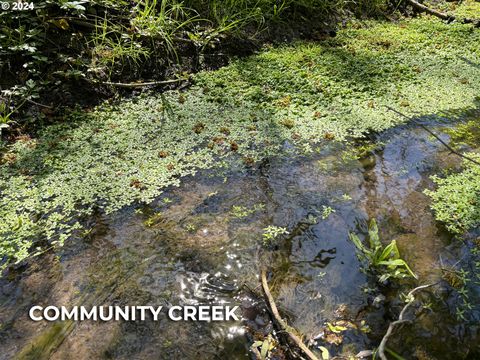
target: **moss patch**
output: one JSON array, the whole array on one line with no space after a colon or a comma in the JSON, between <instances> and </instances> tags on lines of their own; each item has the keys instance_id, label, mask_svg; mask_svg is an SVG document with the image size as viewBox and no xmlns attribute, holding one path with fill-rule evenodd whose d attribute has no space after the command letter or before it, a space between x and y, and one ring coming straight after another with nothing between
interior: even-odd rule
<instances>
[{"instance_id":1,"label":"moss patch","mask_svg":"<svg viewBox=\"0 0 480 360\"><path fill-rule=\"evenodd\" d=\"M43 239L50 244L61 244L75 233L83 231L82 219L97 211L109 213L138 202L148 203L160 194L166 186L178 185L182 177L194 173L199 169L222 165L227 160L235 159L249 165L258 160L279 153L287 140L299 151L307 152L322 141L343 140L349 137L361 137L368 131L380 131L404 121L384 108L386 104L407 113L437 114L454 109L472 107L479 93L480 75L478 68L480 48L480 33L467 25L448 24L420 18L399 23L355 23L340 32L337 38L321 43L299 43L289 46L267 49L258 55L237 61L219 71L202 73L195 76L195 84L188 92L145 95L114 105L105 104L89 113L73 113L61 124L47 127L34 139L21 137L3 153L0 168L0 256L2 267L25 258L34 251L32 245Z\"/></svg>"}]
</instances>

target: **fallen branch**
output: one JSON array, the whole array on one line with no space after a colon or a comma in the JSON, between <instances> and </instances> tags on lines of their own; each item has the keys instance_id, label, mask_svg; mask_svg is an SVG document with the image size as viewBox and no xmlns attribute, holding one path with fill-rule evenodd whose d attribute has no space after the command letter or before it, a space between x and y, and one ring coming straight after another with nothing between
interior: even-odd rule
<instances>
[{"instance_id":1,"label":"fallen branch","mask_svg":"<svg viewBox=\"0 0 480 360\"><path fill-rule=\"evenodd\" d=\"M51 106L39 103L30 99L26 99L27 102L31 103L40 107L41 107L49 109L53 109L53 106Z\"/></svg>"},{"instance_id":2,"label":"fallen branch","mask_svg":"<svg viewBox=\"0 0 480 360\"><path fill-rule=\"evenodd\" d=\"M133 88L149 86L153 86L169 84L178 82L185 81L188 79L186 78L178 78L180 79L175 79L160 81L144 82L122 83L110 82L98 81L92 80L92 82L101 84L123 88Z\"/></svg>"},{"instance_id":3,"label":"fallen branch","mask_svg":"<svg viewBox=\"0 0 480 360\"><path fill-rule=\"evenodd\" d=\"M444 146L452 153L453 153L475 164L480 166L480 162L479 162L474 159L459 152L455 150L445 142L437 135L424 125L418 122L414 122L417 124L434 137ZM394 109L389 106L385 106L388 107L386 108L405 118L409 120L416 120L411 118L397 110Z\"/></svg>"},{"instance_id":4,"label":"fallen branch","mask_svg":"<svg viewBox=\"0 0 480 360\"><path fill-rule=\"evenodd\" d=\"M464 24L471 23L478 27L480 26L480 19L473 19L467 18L459 19L458 20L456 16L441 12L430 8L414 0L407 0L405 1L409 4L415 9L421 12L425 12L426 13L437 17L448 22L451 22L455 20L459 21Z\"/></svg>"},{"instance_id":5,"label":"fallen branch","mask_svg":"<svg viewBox=\"0 0 480 360\"><path fill-rule=\"evenodd\" d=\"M267 299L269 305L272 313L276 321L282 329L284 331L288 334L290 338L303 352L310 360L319 360L317 356L306 346L298 336L293 333L288 325L282 318L279 313L276 305L272 295L269 288L266 276L266 271L263 269L261 272L261 278L263 290Z\"/></svg>"},{"instance_id":6,"label":"fallen branch","mask_svg":"<svg viewBox=\"0 0 480 360\"><path fill-rule=\"evenodd\" d=\"M387 342L393 331L395 327L403 323L412 321L404 318L404 315L415 299L415 298L412 299L413 295L418 291L425 289L434 285L434 284L425 285L419 286L410 291L407 295L407 301L408 301L401 311L398 320L391 322L378 348L377 352L381 360L388 360L385 353Z\"/></svg>"}]
</instances>

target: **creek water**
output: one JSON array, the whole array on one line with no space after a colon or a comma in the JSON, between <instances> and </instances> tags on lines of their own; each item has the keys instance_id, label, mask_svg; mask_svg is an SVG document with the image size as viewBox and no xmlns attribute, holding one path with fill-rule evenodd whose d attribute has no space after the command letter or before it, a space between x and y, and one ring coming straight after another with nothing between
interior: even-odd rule
<instances>
[{"instance_id":1,"label":"creek water","mask_svg":"<svg viewBox=\"0 0 480 360\"><path fill-rule=\"evenodd\" d=\"M185 180L179 188L168 189L158 200L148 206L125 209L113 216L98 215L88 220L92 231L86 236L68 242L62 249L49 252L7 272L0 282L0 358L55 359L249 359L251 344L272 331L273 327L259 284L260 267L269 269L269 282L278 306L290 325L300 331L316 350L320 345L328 348L331 355L346 356L377 347L390 321L395 319L403 305L399 294L420 284L437 283L420 296L424 306L415 306L414 321L396 330L387 346L405 358L431 359L480 358L478 297L471 299L472 308L464 320L457 320L458 295L442 279L440 267L469 257L468 243L453 239L434 218L424 189L434 187L429 175L460 167L460 160L421 128L413 124L386 131L368 141L347 145L328 140L310 155L292 155L293 149L285 143L285 155L266 160L255 167L205 171ZM170 305L228 304L240 306L243 317L240 322L176 322L166 319L130 322L33 322L27 317L30 306L117 305ZM410 280L379 287L357 259L355 246L349 239L349 231L365 236L367 222L377 219L382 240L385 244L396 238L402 256L418 276L418 280ZM262 243L263 229L271 225L285 227L289 233L267 248ZM448 142L444 129L456 127L455 123L425 120L426 124ZM272 352L272 358L293 357L287 348ZM346 327L339 334L329 330L327 323ZM479 288L474 286L472 294L479 296Z\"/></svg>"}]
</instances>

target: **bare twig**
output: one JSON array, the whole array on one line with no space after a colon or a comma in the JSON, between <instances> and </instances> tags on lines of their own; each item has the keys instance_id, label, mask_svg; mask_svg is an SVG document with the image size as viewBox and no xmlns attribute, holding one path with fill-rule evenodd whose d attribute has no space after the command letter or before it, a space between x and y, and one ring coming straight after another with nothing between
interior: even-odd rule
<instances>
[{"instance_id":1,"label":"bare twig","mask_svg":"<svg viewBox=\"0 0 480 360\"><path fill-rule=\"evenodd\" d=\"M423 285L417 287L410 291L407 295L407 301L408 301L401 311L397 321L391 322L378 348L377 352L381 360L388 360L385 353L387 342L393 331L395 327L401 324L406 322L410 322L412 320L404 319L404 315L413 302L415 300L410 298L418 291L425 289L434 285L435 284L429 284Z\"/></svg>"},{"instance_id":2,"label":"bare twig","mask_svg":"<svg viewBox=\"0 0 480 360\"><path fill-rule=\"evenodd\" d=\"M282 330L286 332L289 336L292 341L299 347L310 360L318 360L318 357L303 343L301 339L290 330L291 329L286 322L282 318L279 313L276 305L272 295L269 288L266 276L266 272L264 268L261 272L261 278L263 289L271 310L272 314Z\"/></svg>"},{"instance_id":3,"label":"bare twig","mask_svg":"<svg viewBox=\"0 0 480 360\"><path fill-rule=\"evenodd\" d=\"M38 106L43 107L49 109L53 109L53 106L51 106L39 103L30 99L26 99L27 101L28 102Z\"/></svg>"},{"instance_id":4,"label":"bare twig","mask_svg":"<svg viewBox=\"0 0 480 360\"><path fill-rule=\"evenodd\" d=\"M188 80L188 78L178 78L180 79L175 79L160 81L144 82L122 83L111 82L97 81L92 80L92 82L101 84L123 88L135 88L149 86L153 86L169 84Z\"/></svg>"},{"instance_id":5,"label":"bare twig","mask_svg":"<svg viewBox=\"0 0 480 360\"><path fill-rule=\"evenodd\" d=\"M426 13L437 17L441 19L446 21L451 22L455 20L459 21L464 24L471 23L476 27L480 27L480 19L475 19L465 18L459 19L454 15L447 14L430 8L414 0L407 0L405 1L415 9L421 12L425 12Z\"/></svg>"},{"instance_id":6,"label":"bare twig","mask_svg":"<svg viewBox=\"0 0 480 360\"><path fill-rule=\"evenodd\" d=\"M393 108L389 106L385 106L388 107L386 108L397 114L409 120L412 120L430 134L434 137L452 153L453 153L475 164L480 166L480 162L455 150L449 145L445 142L437 135L429 129L424 125L420 123L415 121L415 119L413 119Z\"/></svg>"}]
</instances>

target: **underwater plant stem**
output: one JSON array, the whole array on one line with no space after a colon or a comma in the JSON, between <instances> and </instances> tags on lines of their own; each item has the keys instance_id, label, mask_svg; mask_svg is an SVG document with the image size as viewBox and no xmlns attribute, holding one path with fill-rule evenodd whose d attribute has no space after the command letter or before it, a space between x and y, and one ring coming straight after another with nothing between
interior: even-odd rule
<instances>
[{"instance_id":1,"label":"underwater plant stem","mask_svg":"<svg viewBox=\"0 0 480 360\"><path fill-rule=\"evenodd\" d=\"M291 327L283 320L279 313L276 305L272 295L269 288L266 276L266 270L262 268L261 275L262 286L266 297L273 316L282 329L284 331L288 334L290 338L304 353L310 360L319 360L317 356L304 344L300 338L291 331Z\"/></svg>"},{"instance_id":2,"label":"underwater plant stem","mask_svg":"<svg viewBox=\"0 0 480 360\"><path fill-rule=\"evenodd\" d=\"M394 328L399 325L406 322L410 322L412 320L404 319L404 315L410 306L415 300L410 298L418 291L425 289L434 285L435 284L428 284L426 285L422 285L415 288L410 291L407 295L407 302L408 301L401 311L397 321L391 322L378 348L377 352L381 360L388 360L385 353L387 342L389 338L393 332Z\"/></svg>"},{"instance_id":3,"label":"underwater plant stem","mask_svg":"<svg viewBox=\"0 0 480 360\"><path fill-rule=\"evenodd\" d=\"M480 162L476 161L476 160L461 153L455 150L432 131L424 125L417 122L413 119L410 118L406 115L397 110L390 107L391 106L386 106L387 108L388 109L405 118L409 120L414 120L416 124L417 124L434 137L444 146L452 153L453 153L475 164L480 166Z\"/></svg>"}]
</instances>

